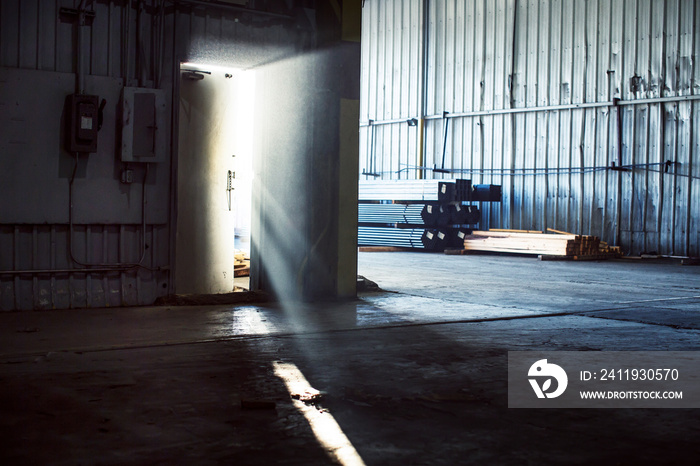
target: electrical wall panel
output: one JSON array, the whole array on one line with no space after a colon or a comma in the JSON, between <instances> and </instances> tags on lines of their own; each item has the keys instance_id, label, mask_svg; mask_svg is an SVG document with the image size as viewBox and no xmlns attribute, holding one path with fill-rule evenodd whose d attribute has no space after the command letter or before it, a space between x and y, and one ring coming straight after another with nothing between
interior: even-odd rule
<instances>
[{"instance_id":1,"label":"electrical wall panel","mask_svg":"<svg viewBox=\"0 0 700 466\"><path fill-rule=\"evenodd\" d=\"M165 92L159 89L124 87L122 95L122 106L121 162L162 162L166 160L167 150L167 129Z\"/></svg>"},{"instance_id":2,"label":"electrical wall panel","mask_svg":"<svg viewBox=\"0 0 700 466\"><path fill-rule=\"evenodd\" d=\"M69 152L92 153L97 152L98 120L99 109L98 104L99 98L95 95L73 94L67 97L67 112L68 110L66 141L66 148Z\"/></svg>"}]
</instances>

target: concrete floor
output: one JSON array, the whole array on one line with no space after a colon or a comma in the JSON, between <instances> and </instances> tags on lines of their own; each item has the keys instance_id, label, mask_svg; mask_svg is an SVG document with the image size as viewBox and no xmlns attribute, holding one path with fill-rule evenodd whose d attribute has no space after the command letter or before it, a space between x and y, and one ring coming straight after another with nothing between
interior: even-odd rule
<instances>
[{"instance_id":1,"label":"concrete floor","mask_svg":"<svg viewBox=\"0 0 700 466\"><path fill-rule=\"evenodd\" d=\"M359 272L389 291L368 293L353 303L304 305L164 307L9 313L0 314L1 464L332 464L348 451L347 443L321 445L313 420L333 418L366 464L514 464L697 464L700 451L700 409L508 409L507 404L507 350L700 350L700 269L667 262L616 261L598 262L541 262L527 257L463 256L417 253L360 253ZM306 403L289 397L300 389L287 388L279 372L280 362L295 366L322 396Z\"/></svg>"}]
</instances>

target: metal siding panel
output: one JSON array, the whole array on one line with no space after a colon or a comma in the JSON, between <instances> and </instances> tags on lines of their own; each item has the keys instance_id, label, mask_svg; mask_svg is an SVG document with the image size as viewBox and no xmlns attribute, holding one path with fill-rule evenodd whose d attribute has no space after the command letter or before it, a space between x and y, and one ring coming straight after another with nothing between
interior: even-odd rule
<instances>
[{"instance_id":1,"label":"metal siding panel","mask_svg":"<svg viewBox=\"0 0 700 466\"><path fill-rule=\"evenodd\" d=\"M679 177L678 188L676 223L677 236L674 249L684 255L689 255L690 243L691 212L689 208L692 197L691 180L689 176L692 169L692 141L693 137L691 115L693 103L689 102L684 102L679 104L678 126L679 130L679 148L676 161L681 165L676 165L676 169L683 175ZM695 3L684 1L679 6L679 86L678 91L679 95L690 95L693 75L693 59L694 47L693 34L695 17L694 13Z\"/></svg>"},{"instance_id":2,"label":"metal siding panel","mask_svg":"<svg viewBox=\"0 0 700 466\"><path fill-rule=\"evenodd\" d=\"M499 0L495 5L493 11L495 25L493 43L493 54L494 58L493 71L493 108L504 109L508 79L506 75L507 66L506 59L506 47L510 47L509 40L512 27L509 22L510 20L507 14L507 0ZM505 116L494 116L491 120L492 126L490 143L492 148L489 166L493 169L503 169ZM501 221L502 211L500 203L488 204L489 210L489 218L491 227L501 227ZM488 178L490 184L503 184L502 176L492 174Z\"/></svg>"},{"instance_id":3,"label":"metal siding panel","mask_svg":"<svg viewBox=\"0 0 700 466\"><path fill-rule=\"evenodd\" d=\"M56 62L55 72L73 73L75 71L73 47L74 42L73 37L73 30L74 28L72 24L63 22L57 19L56 26L55 44ZM62 7L73 7L72 2L67 2L67 0L56 0L58 10Z\"/></svg>"},{"instance_id":4,"label":"metal siding panel","mask_svg":"<svg viewBox=\"0 0 700 466\"><path fill-rule=\"evenodd\" d=\"M562 0L551 1L549 22L550 34L550 51L548 91L548 102L553 105L559 104L561 99L561 77L562 61L561 57L562 51ZM559 144L561 117L561 112L557 111L548 113L547 133L546 167L556 169L559 165ZM545 175L547 187L546 191L547 197L545 207L546 214L544 220L544 226L549 227L556 225L559 202L559 176L549 176Z\"/></svg>"},{"instance_id":5,"label":"metal siding panel","mask_svg":"<svg viewBox=\"0 0 700 466\"><path fill-rule=\"evenodd\" d=\"M624 38L622 95L625 100L637 98L631 85L636 73L638 31L637 0L626 0L625 5L625 33ZM636 172L632 170L622 174L622 208L621 237L622 241L634 248L639 240L638 227L635 223L634 213L635 209L635 196ZM636 163L636 109L632 107L625 107L623 113L623 164L632 165Z\"/></svg>"},{"instance_id":6,"label":"metal siding panel","mask_svg":"<svg viewBox=\"0 0 700 466\"><path fill-rule=\"evenodd\" d=\"M699 104L695 102L691 111L692 151L691 165L688 170L691 186L689 192L689 202L687 207L690 213L689 243L689 249L688 254L696 257L700 255L700 214L700 186L698 182L700 179L700 130L698 116ZM700 82L700 68L698 65L698 55L700 52L700 35L698 32L698 26L700 23L700 8L695 4L693 19L694 17L693 36L693 84L692 93L697 95Z\"/></svg>"},{"instance_id":7,"label":"metal siding panel","mask_svg":"<svg viewBox=\"0 0 700 466\"><path fill-rule=\"evenodd\" d=\"M120 285L127 290L133 290L133 284L145 280L149 287L141 286L140 292L127 293L126 299L116 299L105 295L113 293L114 279L118 272L81 272L45 274L0 275L0 310L18 310L93 307L109 305L139 305L150 304L157 296L157 289L164 290L161 285L167 283L167 272L147 272L136 268L125 274L127 282ZM2 270L42 270L70 268L67 256L68 226L23 225L14 227L6 226L0 228L0 256L6 259L0 263ZM73 241L79 246L77 254L84 254L88 260L109 260L106 248L116 249L114 243L122 242L122 249L126 255L132 254L139 244L140 227L134 226L125 228L127 238L123 240L113 233L124 227L86 226L77 231ZM166 246L153 249L152 256L143 264L150 267L167 264L169 252L167 246L167 226L150 227L146 234L147 244L152 245L156 240L154 231L158 230L163 238L159 240ZM129 275L135 275L129 283ZM7 262L7 258L13 258L11 262Z\"/></svg>"},{"instance_id":8,"label":"metal siding panel","mask_svg":"<svg viewBox=\"0 0 700 466\"><path fill-rule=\"evenodd\" d=\"M409 101L410 69L410 30L406 21L407 17L407 9L404 3L401 3L399 8L394 17L395 24L394 28L399 37L394 46L394 54L395 58L394 63L393 80L395 84L392 97L392 118L408 118ZM399 142L403 143L404 139Z\"/></svg>"},{"instance_id":9,"label":"metal siding panel","mask_svg":"<svg viewBox=\"0 0 700 466\"><path fill-rule=\"evenodd\" d=\"M513 90L516 77L515 72L516 47L515 42L517 22L515 0L507 0L507 38L505 42L505 66L504 87L506 88L504 100L504 108L508 108L512 107L514 100ZM515 130L514 119L512 115L503 115L504 126L503 141L504 146L503 155L502 166L504 169L513 167L512 161L515 156ZM501 217L498 224L503 228L512 228L512 220L513 176L502 177L503 187L503 196L501 208Z\"/></svg>"},{"instance_id":10,"label":"metal siding panel","mask_svg":"<svg viewBox=\"0 0 700 466\"><path fill-rule=\"evenodd\" d=\"M465 64L466 55L465 48L465 37L468 33L465 23L465 2L456 2L452 4L453 18L453 32L451 40L453 52L453 75L452 96L450 107L453 112L464 112L465 93L467 89L465 86L466 69ZM465 147L464 140L464 123L463 119L456 119L451 122L451 129L449 138L450 142L450 154L449 163L450 167L457 169L463 169L465 161L469 158L464 152Z\"/></svg>"},{"instance_id":11,"label":"metal siding panel","mask_svg":"<svg viewBox=\"0 0 700 466\"><path fill-rule=\"evenodd\" d=\"M393 90L393 47L394 41L392 20L393 22L394 2L390 2L385 5L383 39L384 45L382 49L383 58L380 63L382 64L382 94L381 111L377 114L378 119L392 119L391 111L392 111L391 99Z\"/></svg>"},{"instance_id":12,"label":"metal siding panel","mask_svg":"<svg viewBox=\"0 0 700 466\"><path fill-rule=\"evenodd\" d=\"M19 0L8 0L0 2L0 65L7 67L12 67L19 66L20 26L20 4Z\"/></svg>"},{"instance_id":13,"label":"metal siding panel","mask_svg":"<svg viewBox=\"0 0 700 466\"><path fill-rule=\"evenodd\" d=\"M462 84L463 92L461 106L462 111L473 111L475 108L473 91L478 85L475 81L473 70L474 70L475 57L477 53L474 46L474 35L476 31L475 23L476 19L476 2L472 1L463 3L462 15L464 19L464 30L462 47L464 51L464 71L462 75L463 85ZM473 153L475 135L474 132L474 122L472 118L467 118L453 122L460 135L463 147L463 153L466 160L460 163L460 167L471 169L476 168L477 164L474 157ZM478 175L474 175L471 179L479 179Z\"/></svg>"},{"instance_id":14,"label":"metal siding panel","mask_svg":"<svg viewBox=\"0 0 700 466\"><path fill-rule=\"evenodd\" d=\"M494 109L495 67L494 57L495 37L495 21L494 2L484 2L482 51L483 57L481 67L481 78L479 83L480 95L479 110L490 110ZM473 118L474 122L479 133L479 165L486 170L483 175L479 177L481 182L487 183L491 176L488 171L492 168L492 159L494 151L493 141L494 123L494 116L487 115ZM481 204L482 220L481 224L485 227L490 224L490 204Z\"/></svg>"},{"instance_id":15,"label":"metal siding panel","mask_svg":"<svg viewBox=\"0 0 700 466\"><path fill-rule=\"evenodd\" d=\"M120 30L119 23L117 21L118 17L115 13L114 3L109 2L107 13L107 35L108 39L107 48L107 76L119 76L121 70L114 64L119 62L120 57L119 38L114 32Z\"/></svg>"},{"instance_id":16,"label":"metal siding panel","mask_svg":"<svg viewBox=\"0 0 700 466\"><path fill-rule=\"evenodd\" d=\"M649 71L650 71L647 95L652 98L660 97L662 90L662 69L664 49L664 2L652 1L649 14L650 22ZM662 193L661 188L663 175L659 169L648 171L647 205L645 225L647 233L646 238L645 250L655 252L660 250L660 237L659 232L662 206L663 202L661 198ZM659 163L663 158L663 150L661 134L663 126L662 119L662 104L654 104L649 106L649 124L647 128L648 148L648 162L653 163Z\"/></svg>"},{"instance_id":17,"label":"metal siding panel","mask_svg":"<svg viewBox=\"0 0 700 466\"><path fill-rule=\"evenodd\" d=\"M572 101L576 103L585 102L586 90L586 72L588 65L588 57L586 51L586 28L587 22L585 4L581 2L577 2L574 7L574 18L583 18L583 21L576 21L574 28L574 63L572 79ZM584 167L584 142L586 130L585 110L574 110L572 114L571 152L569 167ZM583 200L584 182L583 175L579 172L572 175L572 195L570 200L571 218L571 231L582 232L584 227L583 222L584 218Z\"/></svg>"},{"instance_id":18,"label":"metal siding panel","mask_svg":"<svg viewBox=\"0 0 700 466\"><path fill-rule=\"evenodd\" d=\"M38 26L37 69L49 71L55 71L56 63L55 38L57 23L57 13L55 2L39 1Z\"/></svg>"},{"instance_id":19,"label":"metal siding panel","mask_svg":"<svg viewBox=\"0 0 700 466\"><path fill-rule=\"evenodd\" d=\"M506 39L505 20L503 16L503 1L499 0L495 2L487 2L485 20L485 42L484 47L485 59L482 83L483 83L484 102L483 107L489 109L502 108L503 86L503 44ZM480 127L483 128L484 142L483 167L491 171L481 180L490 184L494 182L492 170L501 166L499 160L502 156L502 141L496 136L502 132L502 118L497 116L491 116L480 119ZM493 203L482 204L485 217L482 225L493 227L499 223L496 219L500 216L500 209Z\"/></svg>"},{"instance_id":20,"label":"metal siding panel","mask_svg":"<svg viewBox=\"0 0 700 466\"><path fill-rule=\"evenodd\" d=\"M663 253L697 250L697 221L692 214L700 202L695 187L697 142L694 103L669 103L540 112L495 117L478 116L450 119L448 167L463 168L499 167L565 169L583 166L594 170L586 174L561 172L548 176L470 176L477 182L486 179L504 184L504 202L500 214L491 208L488 216L500 216L501 224L517 228L552 227L599 235L614 244L618 227L623 231L622 245L634 253L656 250ZM506 108L506 100L520 108L576 102L604 102L616 97L627 99L694 93L691 83L698 81L695 63L697 52L697 7L693 1L627 0L575 2L571 0L486 2L482 0L456 3L448 0L430 2L428 37L427 114L440 115L443 110L465 112L488 108ZM444 122L441 118L426 121L426 166L441 162ZM622 164L640 164L633 172L619 173L604 169L617 160L617 111L622 112ZM682 164L666 175L646 164L678 159ZM413 161L405 151L408 130L393 133L401 142L400 156ZM514 39L503 10L515 12L518 26ZM633 93L630 78L641 76L641 88ZM514 43L514 56L508 56Z\"/></svg>"},{"instance_id":21,"label":"metal siding panel","mask_svg":"<svg viewBox=\"0 0 700 466\"><path fill-rule=\"evenodd\" d=\"M424 90L425 94L424 98L425 102L425 115L434 115L437 111L435 104L435 59L436 53L435 40L436 42L434 19L435 13L434 2L427 2L427 7L424 12L426 25L425 52L426 59L425 62L425 88ZM430 147L426 145L426 156L428 147Z\"/></svg>"},{"instance_id":22,"label":"metal siding panel","mask_svg":"<svg viewBox=\"0 0 700 466\"><path fill-rule=\"evenodd\" d=\"M35 258L34 267L38 269L52 269L52 256L51 227L46 225L35 227L35 233L36 237L35 244L36 257ZM53 309L53 277L42 275L33 277L35 284L35 309Z\"/></svg>"},{"instance_id":23,"label":"metal siding panel","mask_svg":"<svg viewBox=\"0 0 700 466\"><path fill-rule=\"evenodd\" d=\"M477 83L474 78L475 63L477 52L474 45L474 35L476 32L476 1L464 2L465 31L463 48L465 52L464 63L464 92L463 101L461 106L464 111L472 111L476 109L473 90L477 87Z\"/></svg>"},{"instance_id":24,"label":"metal siding panel","mask_svg":"<svg viewBox=\"0 0 700 466\"><path fill-rule=\"evenodd\" d=\"M628 95L632 98L645 98L644 83L646 72L641 70L640 63L645 57L646 42L645 37L648 33L648 23L645 19L644 0L639 0L634 4L635 12L635 22L631 25L634 30L634 36L629 43L630 49L626 59L630 71L625 76L625 83L629 86ZM628 222L630 233L630 247L636 250L644 247L645 239L643 216L645 193L643 185L644 181L644 173L634 169L629 172L629 188L623 185L623 190L629 190L629 218ZM642 106L637 106L629 109L626 114L630 119L628 131L629 136L626 145L629 149L628 163L634 165L643 163L645 148L644 138L647 114L647 109ZM633 79L637 82L637 89L633 89Z\"/></svg>"},{"instance_id":25,"label":"metal siding panel","mask_svg":"<svg viewBox=\"0 0 700 466\"><path fill-rule=\"evenodd\" d=\"M442 57L443 61L444 77L443 85L444 91L443 103L442 107L446 110L451 112L455 112L456 98L456 46L455 42L456 34L455 16L456 4L456 0L449 0L444 3L443 12L444 17L443 24L444 30L443 34L444 52ZM452 163L448 165L452 168Z\"/></svg>"},{"instance_id":26,"label":"metal siding panel","mask_svg":"<svg viewBox=\"0 0 700 466\"><path fill-rule=\"evenodd\" d=\"M448 46L446 40L447 34L446 30L447 26L446 21L447 0L434 1L436 8L435 16L436 32L436 48L435 87L435 106L438 111L447 110L447 96L450 89L447 88L448 84L447 77L447 56Z\"/></svg>"},{"instance_id":27,"label":"metal siding panel","mask_svg":"<svg viewBox=\"0 0 700 466\"><path fill-rule=\"evenodd\" d=\"M391 56L391 29L389 25L389 20L392 16L391 6L393 2L388 2L383 4L384 10L383 14L380 18L380 24L381 32L379 36L381 43L378 55L378 78L378 99L379 103L376 116L379 119L389 119L390 117L387 92L391 92L390 82L389 63Z\"/></svg>"},{"instance_id":28,"label":"metal siding panel","mask_svg":"<svg viewBox=\"0 0 700 466\"><path fill-rule=\"evenodd\" d=\"M524 66L525 70L524 75L526 80L525 85L525 107L537 107L538 94L539 28L533 26L539 24L539 0L528 0L527 5L528 9L526 19L527 23L526 62ZM536 182L534 176L526 176L522 181L519 195L522 201L521 206L519 228L524 229L535 229L535 219L534 204L536 200ZM537 134L538 114L528 112L525 116L525 124L523 128L524 142L523 157L518 167L522 168L536 167L537 147Z\"/></svg>"},{"instance_id":29,"label":"metal siding panel","mask_svg":"<svg viewBox=\"0 0 700 466\"><path fill-rule=\"evenodd\" d=\"M525 99L525 94L527 79L525 72L527 64L527 57L528 7L526 1L518 1L516 7L516 18L513 67L513 88L512 103L514 108L521 108L526 106ZM522 168L522 157L525 141L523 130L527 115L521 114L515 114L510 116L512 121L512 145L510 165L512 169ZM511 176L509 212L510 213L509 224L511 228L520 228L523 201L521 193L524 179L521 177Z\"/></svg>"},{"instance_id":30,"label":"metal siding panel","mask_svg":"<svg viewBox=\"0 0 700 466\"><path fill-rule=\"evenodd\" d=\"M110 38L110 17L109 13L111 2L109 4L101 3L93 3L92 7L95 12L95 17L93 21L92 27L86 30L85 34L88 35L90 47L89 54L90 59L89 64L89 71L91 75L109 76Z\"/></svg>"},{"instance_id":31,"label":"metal siding panel","mask_svg":"<svg viewBox=\"0 0 700 466\"><path fill-rule=\"evenodd\" d=\"M535 84L537 106L545 106L549 104L548 93L550 76L549 71L550 49L550 27L539 27L537 41L537 80ZM533 193L532 213L531 222L532 228L545 230L546 226L547 196L547 177L531 176ZM548 130L546 113L540 112L536 114L533 167L539 168L548 167L547 148ZM542 0L538 6L538 24L544 26L550 22L550 5L548 1Z\"/></svg>"},{"instance_id":32,"label":"metal siding panel","mask_svg":"<svg viewBox=\"0 0 700 466\"><path fill-rule=\"evenodd\" d=\"M487 53L488 32L487 23L488 19L487 4L484 0L474 0L474 22L473 51L472 94L471 111L485 110L486 100L485 83L488 58ZM471 122L472 149L471 154L473 161L473 168L478 169L485 168L485 135L486 131L483 117L470 118ZM474 181L483 181L483 176L479 175ZM489 221L485 217L484 222ZM486 213L482 210L482 214Z\"/></svg>"},{"instance_id":33,"label":"metal siding panel","mask_svg":"<svg viewBox=\"0 0 700 466\"><path fill-rule=\"evenodd\" d=\"M675 0L667 0L665 7L665 42L664 65L664 96L676 95L678 87L678 75L677 71L679 50L679 3ZM663 195L664 201L663 205L660 235L661 247L663 251L675 253L676 233L676 199L678 178L676 170L673 170L671 175L663 177ZM669 103L664 105L664 127L663 131L664 143L664 160L676 160L678 148L678 103Z\"/></svg>"},{"instance_id":34,"label":"metal siding panel","mask_svg":"<svg viewBox=\"0 0 700 466\"><path fill-rule=\"evenodd\" d=\"M359 136L360 151L359 158L359 173L369 172L370 168L369 164L371 149L370 144L372 127L368 126L360 129Z\"/></svg>"},{"instance_id":35,"label":"metal siding panel","mask_svg":"<svg viewBox=\"0 0 700 466\"><path fill-rule=\"evenodd\" d=\"M586 3L585 17L586 21L585 40L586 68L584 78L584 96L585 102L596 102L596 91L598 64L597 37L598 23L597 12L597 3L593 1ZM595 171L586 171L581 180L582 191L581 195L582 211L582 223L580 232L587 234L597 234L593 227L595 211ZM597 109L583 109L584 122L583 155L580 167L595 167L595 151L597 135L597 127L596 123Z\"/></svg>"},{"instance_id":36,"label":"metal siding panel","mask_svg":"<svg viewBox=\"0 0 700 466\"><path fill-rule=\"evenodd\" d=\"M23 0L20 5L19 22L19 67L24 68L33 69L38 68L37 55L39 36L37 27L38 19L38 9L37 0Z\"/></svg>"},{"instance_id":37,"label":"metal siding panel","mask_svg":"<svg viewBox=\"0 0 700 466\"><path fill-rule=\"evenodd\" d=\"M416 1L412 2L411 15L413 32L410 39L413 41L411 57L412 63L412 82L414 85L412 106L410 110L410 114L422 119L424 110L424 92L422 88L424 76L423 50L424 44L424 35L422 19L423 17L423 11L422 2ZM418 152L416 151L414 156L418 157ZM418 162L417 157L415 162Z\"/></svg>"},{"instance_id":38,"label":"metal siding panel","mask_svg":"<svg viewBox=\"0 0 700 466\"><path fill-rule=\"evenodd\" d=\"M373 86L376 75L376 41L377 40L375 31L376 23L374 20L373 12L376 7L376 2L371 2L362 9L361 52L361 75L360 112L361 118L369 120L374 113L371 109L376 102ZM369 141L361 142L360 147L366 147Z\"/></svg>"},{"instance_id":39,"label":"metal siding panel","mask_svg":"<svg viewBox=\"0 0 700 466\"><path fill-rule=\"evenodd\" d=\"M0 225L0 249L3 253L0 256L0 269L5 270L11 270L13 267L13 227L8 225ZM0 312L14 309L14 277L5 275L0 275Z\"/></svg>"},{"instance_id":40,"label":"metal siding panel","mask_svg":"<svg viewBox=\"0 0 700 466\"><path fill-rule=\"evenodd\" d=\"M452 112L464 112L465 93L466 89L465 85L466 67L465 62L467 54L465 50L465 36L469 33L465 23L465 2L458 2L453 4L453 33L450 41L453 52L453 56L452 60L453 66L453 88L452 99L450 107Z\"/></svg>"},{"instance_id":41,"label":"metal siding panel","mask_svg":"<svg viewBox=\"0 0 700 466\"><path fill-rule=\"evenodd\" d=\"M389 172L391 171L390 164L390 137L387 137L386 133L390 130L390 126L383 125L385 126L379 126L375 128L375 155L376 161L375 165L377 173Z\"/></svg>"},{"instance_id":42,"label":"metal siding panel","mask_svg":"<svg viewBox=\"0 0 700 466\"><path fill-rule=\"evenodd\" d=\"M622 65L623 22L614 18L622 18L624 13L624 0L614 0L611 7L610 24L611 33L609 66L610 74L610 97L621 97ZM607 185L606 210L607 214L605 230L610 232L608 242L619 245L617 231L620 224L619 200L618 193L621 187L620 183L622 172L607 172ZM618 155L618 148L621 142L618 138L617 125L618 112L622 111L620 107L610 109L610 129L609 145L610 161L619 164Z\"/></svg>"},{"instance_id":43,"label":"metal siding panel","mask_svg":"<svg viewBox=\"0 0 700 466\"><path fill-rule=\"evenodd\" d=\"M381 3L371 2L370 7L374 13L375 18L373 35L374 43L372 50L373 57L370 70L372 79L369 91L371 100L371 104L368 109L369 113L369 118L375 119L379 117L380 108L381 102L379 90L382 86L381 71L380 65L382 58L383 42L380 33L380 28L381 24L380 17L380 13Z\"/></svg>"},{"instance_id":44,"label":"metal siding panel","mask_svg":"<svg viewBox=\"0 0 700 466\"><path fill-rule=\"evenodd\" d=\"M610 60L611 20L610 16L611 6L607 0L597 0L597 35L598 43L597 47L596 100L600 102L612 100L609 71L610 67ZM612 242L609 235L610 229L606 221L608 214L608 182L609 172L606 170L593 172L593 178L594 202L592 208L591 228L593 232L604 240ZM602 108L597 110L596 125L596 139L594 163L596 168L604 168L610 165L610 155L609 146L610 142L611 108Z\"/></svg>"},{"instance_id":45,"label":"metal siding panel","mask_svg":"<svg viewBox=\"0 0 700 466\"><path fill-rule=\"evenodd\" d=\"M638 41L636 65L636 75L642 77L642 96L648 98L653 93L648 83L652 82L650 60L652 51L651 46L653 42L651 10L652 0L640 0L638 6ZM650 179L654 177L648 169L642 169L639 173L637 185L635 189L635 230L640 231L637 243L640 250L649 251L649 230L648 213L654 200L650 198ZM636 107L636 119L637 123L635 147L636 159L640 164L650 164L650 136L649 132L650 120L654 111L651 105L645 105Z\"/></svg>"}]
</instances>

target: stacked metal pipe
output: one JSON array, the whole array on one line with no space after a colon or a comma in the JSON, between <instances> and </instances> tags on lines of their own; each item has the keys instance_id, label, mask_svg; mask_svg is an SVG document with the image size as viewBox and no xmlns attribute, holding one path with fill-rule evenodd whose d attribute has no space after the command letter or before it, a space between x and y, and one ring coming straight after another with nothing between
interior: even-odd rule
<instances>
[{"instance_id":1,"label":"stacked metal pipe","mask_svg":"<svg viewBox=\"0 0 700 466\"><path fill-rule=\"evenodd\" d=\"M358 229L358 244L361 246L385 246L400 247L420 249L427 249L422 238L425 233L425 229L409 229L382 227L364 227L360 226Z\"/></svg>"},{"instance_id":2,"label":"stacked metal pipe","mask_svg":"<svg viewBox=\"0 0 700 466\"><path fill-rule=\"evenodd\" d=\"M500 186L480 185L472 186L470 180L383 180L379 181L361 181L359 187L358 222L358 245L363 246L388 246L430 250L441 250L462 245L465 236L471 233L470 227L476 226L480 220L480 212L478 207L469 203L476 200L485 201L494 201L500 197Z\"/></svg>"},{"instance_id":3,"label":"stacked metal pipe","mask_svg":"<svg viewBox=\"0 0 700 466\"><path fill-rule=\"evenodd\" d=\"M358 206L358 223L363 224L367 223L374 224L395 224L399 223L420 225L424 223L422 216L422 212L426 206L419 204L386 204L360 203Z\"/></svg>"}]
</instances>

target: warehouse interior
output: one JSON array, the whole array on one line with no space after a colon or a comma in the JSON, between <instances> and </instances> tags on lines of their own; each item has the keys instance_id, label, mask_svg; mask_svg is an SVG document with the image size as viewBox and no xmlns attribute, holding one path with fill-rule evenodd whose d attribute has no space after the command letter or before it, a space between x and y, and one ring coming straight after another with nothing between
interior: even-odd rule
<instances>
[{"instance_id":1,"label":"warehouse interior","mask_svg":"<svg viewBox=\"0 0 700 466\"><path fill-rule=\"evenodd\" d=\"M509 352L700 351L699 187L698 95L700 44L700 8L691 0L5 0L0 3L0 344L2 462L16 464L697 464L700 411L692 408L518 409L509 406ZM377 215L412 212L418 224L439 197L403 204L414 188L454 189L449 207L466 215L448 245L439 242L446 231L372 224ZM533 235L595 239L595 252L518 254L471 249L498 236ZM236 277L238 257L245 257L247 277Z\"/></svg>"}]
</instances>

